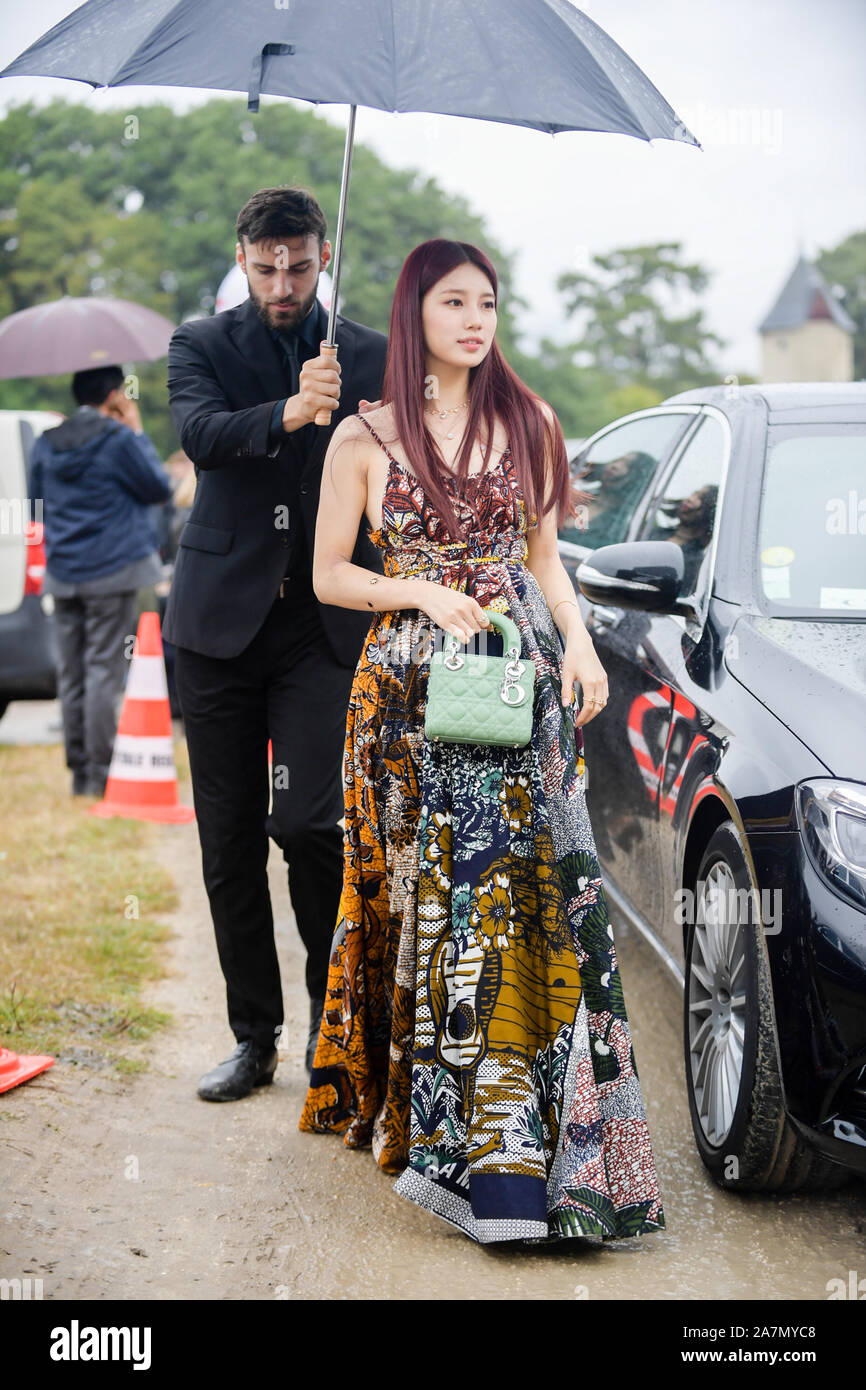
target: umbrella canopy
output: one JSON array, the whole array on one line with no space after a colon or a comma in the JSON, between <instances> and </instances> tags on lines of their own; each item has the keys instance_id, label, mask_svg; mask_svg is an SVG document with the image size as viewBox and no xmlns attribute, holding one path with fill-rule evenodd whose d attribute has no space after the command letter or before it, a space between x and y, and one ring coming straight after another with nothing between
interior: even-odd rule
<instances>
[{"instance_id":1,"label":"umbrella canopy","mask_svg":"<svg viewBox=\"0 0 866 1390\"><path fill-rule=\"evenodd\" d=\"M291 6L254 0L99 0L87 0L0 72L0 76L52 76L89 82L93 86L162 85L247 92L249 109L257 110L260 93L350 105L335 240L326 352L335 355L334 336L356 108L361 105L394 112L428 112L490 120L554 133L571 130L620 133L643 139L666 138L701 147L643 72L603 30L567 0L399 0L326 0L291 0ZM330 414L320 410L315 423L328 424Z\"/></svg>"},{"instance_id":2,"label":"umbrella canopy","mask_svg":"<svg viewBox=\"0 0 866 1390\"><path fill-rule=\"evenodd\" d=\"M76 298L66 297L14 313L0 322L0 379L56 375L127 362L156 360L166 355L175 325L166 317L133 302L109 298Z\"/></svg>"},{"instance_id":3,"label":"umbrella canopy","mask_svg":"<svg viewBox=\"0 0 866 1390\"><path fill-rule=\"evenodd\" d=\"M82 80L94 86L163 85L246 92L254 108L260 92L327 104L361 105L394 112L430 112L498 121L553 133L570 130L622 133L643 139L668 138L699 145L646 75L599 26L567 0L366 0L291 0L290 6L234 0L87 0L0 72L0 76L52 76Z\"/></svg>"}]
</instances>

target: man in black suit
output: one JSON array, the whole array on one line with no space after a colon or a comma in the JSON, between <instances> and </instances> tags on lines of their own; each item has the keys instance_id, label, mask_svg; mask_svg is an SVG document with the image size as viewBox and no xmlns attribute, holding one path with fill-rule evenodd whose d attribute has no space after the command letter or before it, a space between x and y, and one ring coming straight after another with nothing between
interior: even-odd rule
<instances>
[{"instance_id":1,"label":"man in black suit","mask_svg":"<svg viewBox=\"0 0 866 1390\"><path fill-rule=\"evenodd\" d=\"M250 297L241 307L183 324L174 333L167 360L171 411L184 450L195 464L198 480L192 515L182 531L163 633L177 647L176 678L187 738L204 873L227 992L229 1022L239 1045L231 1056L200 1080L198 1095L207 1100L236 1100L273 1077L284 1014L266 869L269 831L284 853L297 925L307 950L306 982L311 1001L307 1064L311 1064L324 1000L328 962L342 884L342 759L351 682L370 616L317 602L311 580L315 524L323 460L333 429L341 419L380 397L387 338L340 316L336 317L337 361L319 354L328 316L316 297L318 278L331 256L319 203L303 188L270 188L253 195L237 217L237 259L248 278ZM381 572L381 561L361 525L352 559ZM272 812L268 818L268 739L273 745ZM321 408L334 411L328 427L312 423Z\"/></svg>"}]
</instances>

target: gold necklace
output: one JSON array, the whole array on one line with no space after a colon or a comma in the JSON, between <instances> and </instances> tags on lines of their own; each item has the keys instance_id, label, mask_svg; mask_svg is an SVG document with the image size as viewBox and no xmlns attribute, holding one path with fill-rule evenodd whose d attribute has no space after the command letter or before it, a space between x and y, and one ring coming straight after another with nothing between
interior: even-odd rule
<instances>
[{"instance_id":1,"label":"gold necklace","mask_svg":"<svg viewBox=\"0 0 866 1390\"><path fill-rule=\"evenodd\" d=\"M445 410L441 410L434 408L431 410L425 409L424 413L428 415L438 415L441 419L445 419L449 414L454 414L468 406L468 399L462 403L454 407ZM452 430L444 435L445 438L454 439L454 431Z\"/></svg>"}]
</instances>

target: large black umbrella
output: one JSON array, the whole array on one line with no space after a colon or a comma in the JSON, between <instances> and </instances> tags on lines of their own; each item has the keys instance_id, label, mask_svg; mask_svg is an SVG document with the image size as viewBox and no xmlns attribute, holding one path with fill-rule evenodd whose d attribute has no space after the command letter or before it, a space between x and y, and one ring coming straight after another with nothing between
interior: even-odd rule
<instances>
[{"instance_id":1,"label":"large black umbrella","mask_svg":"<svg viewBox=\"0 0 866 1390\"><path fill-rule=\"evenodd\" d=\"M247 92L249 109L257 111L260 93L350 106L335 241L327 341L335 355L334 332L356 109L360 105L395 112L428 112L491 120L554 133L569 130L620 133L643 139L664 138L701 146L642 71L600 27L566 0L293 0L284 6L273 0L94 0L87 0L0 72L0 76L52 76L85 81L94 86L176 86ZM315 422L327 425L330 415L321 411Z\"/></svg>"}]
</instances>

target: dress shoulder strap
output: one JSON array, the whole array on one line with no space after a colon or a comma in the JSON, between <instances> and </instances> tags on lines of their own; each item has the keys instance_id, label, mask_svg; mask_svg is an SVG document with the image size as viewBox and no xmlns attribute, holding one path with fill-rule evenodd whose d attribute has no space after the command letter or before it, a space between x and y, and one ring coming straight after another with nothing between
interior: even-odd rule
<instances>
[{"instance_id":1,"label":"dress shoulder strap","mask_svg":"<svg viewBox=\"0 0 866 1390\"><path fill-rule=\"evenodd\" d=\"M366 418L362 412L357 412L358 417L367 428L392 462L397 463L397 461Z\"/></svg>"}]
</instances>

